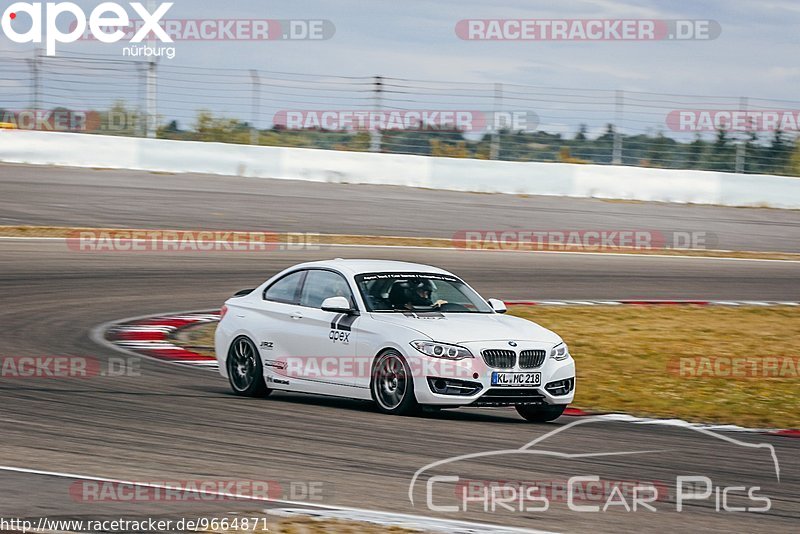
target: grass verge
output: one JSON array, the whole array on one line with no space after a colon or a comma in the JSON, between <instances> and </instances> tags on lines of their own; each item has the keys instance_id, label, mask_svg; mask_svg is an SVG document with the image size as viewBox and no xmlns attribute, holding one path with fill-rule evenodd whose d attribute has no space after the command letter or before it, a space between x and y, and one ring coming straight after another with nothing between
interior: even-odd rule
<instances>
[{"instance_id":1,"label":"grass verge","mask_svg":"<svg viewBox=\"0 0 800 534\"><path fill-rule=\"evenodd\" d=\"M797 367L780 366L766 373L771 377L710 377L716 373L715 367L704 367L702 358L740 358L783 357L796 363L800 354L800 309L792 307L614 306L571 306L567 307L519 306L510 308L509 313L532 320L560 334L568 344L578 367L578 387L574 406L597 412L621 412L644 416L681 418L689 421L727 423L760 428L800 428L800 380ZM207 324L182 332L176 342L211 354L215 324ZM680 373L680 358L690 359L694 363L687 373ZM723 374L732 368L721 359Z\"/></svg>"}]
</instances>

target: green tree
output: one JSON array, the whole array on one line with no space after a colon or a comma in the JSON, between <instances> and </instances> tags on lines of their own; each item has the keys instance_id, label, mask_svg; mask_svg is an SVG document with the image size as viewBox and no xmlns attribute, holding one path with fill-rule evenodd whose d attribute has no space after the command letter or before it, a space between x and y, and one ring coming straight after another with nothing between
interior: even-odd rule
<instances>
[{"instance_id":1,"label":"green tree","mask_svg":"<svg viewBox=\"0 0 800 534\"><path fill-rule=\"evenodd\" d=\"M790 159L789 172L790 175L800 177L800 142L797 140L795 140L795 145Z\"/></svg>"},{"instance_id":2,"label":"green tree","mask_svg":"<svg viewBox=\"0 0 800 534\"><path fill-rule=\"evenodd\" d=\"M735 148L730 139L727 131L723 128L718 128L716 138L711 148L710 169L725 172L733 172L735 168Z\"/></svg>"},{"instance_id":3,"label":"green tree","mask_svg":"<svg viewBox=\"0 0 800 534\"><path fill-rule=\"evenodd\" d=\"M132 136L139 136L144 135L144 122L141 113L136 108L128 108L125 101L120 100L115 102L109 110L100 114L100 127L98 132L107 135Z\"/></svg>"},{"instance_id":4,"label":"green tree","mask_svg":"<svg viewBox=\"0 0 800 534\"><path fill-rule=\"evenodd\" d=\"M685 167L691 169L700 168L705 145L701 135L697 133L694 140L690 143L686 152L686 160Z\"/></svg>"},{"instance_id":5,"label":"green tree","mask_svg":"<svg viewBox=\"0 0 800 534\"><path fill-rule=\"evenodd\" d=\"M250 139L250 125L237 119L221 117L216 117L209 111L202 110L198 112L194 128L194 140L209 142L222 142L229 143L248 144Z\"/></svg>"},{"instance_id":6,"label":"green tree","mask_svg":"<svg viewBox=\"0 0 800 534\"><path fill-rule=\"evenodd\" d=\"M792 144L786 140L784 132L780 130L776 130L769 146L766 151L765 166L767 172L773 174L786 174L790 172L789 163L792 151Z\"/></svg>"}]
</instances>

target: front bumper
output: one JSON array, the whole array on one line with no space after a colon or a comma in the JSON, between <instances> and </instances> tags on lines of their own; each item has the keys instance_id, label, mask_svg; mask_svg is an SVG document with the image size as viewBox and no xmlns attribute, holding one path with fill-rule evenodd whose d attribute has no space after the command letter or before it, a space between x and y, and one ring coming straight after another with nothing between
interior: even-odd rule
<instances>
[{"instance_id":1,"label":"front bumper","mask_svg":"<svg viewBox=\"0 0 800 534\"><path fill-rule=\"evenodd\" d=\"M575 391L575 364L572 356L560 362L548 357L553 344L518 342L518 347L511 348L506 341L464 344L476 357L455 361L449 361L444 365L429 361L436 359L423 356L414 357L428 360L419 363L420 368L427 370L422 378L414 381L417 401L422 404L444 407L477 406L544 405L565 405L573 402ZM508 372L541 372L540 386L535 387L513 387L492 385L491 379L493 371ZM516 354L513 365L501 367L488 365L482 354L483 350L513 350ZM527 350L545 350L548 355L540 366L521 368L519 354Z\"/></svg>"}]
</instances>

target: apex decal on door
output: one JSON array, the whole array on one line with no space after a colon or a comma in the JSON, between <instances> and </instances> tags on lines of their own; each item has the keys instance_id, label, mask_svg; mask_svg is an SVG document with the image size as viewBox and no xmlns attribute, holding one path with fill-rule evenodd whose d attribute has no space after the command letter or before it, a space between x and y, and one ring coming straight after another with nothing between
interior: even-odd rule
<instances>
[{"instance_id":1,"label":"apex decal on door","mask_svg":"<svg viewBox=\"0 0 800 534\"><path fill-rule=\"evenodd\" d=\"M353 322L357 319L358 315L342 314L337 314L331 322L331 330L329 334L329 339L335 343L338 342L345 344L349 344L349 335L350 335Z\"/></svg>"},{"instance_id":2,"label":"apex decal on door","mask_svg":"<svg viewBox=\"0 0 800 534\"><path fill-rule=\"evenodd\" d=\"M329 338L335 343L338 341L344 344L349 344L349 338L350 332L344 332L336 330L331 330L329 334Z\"/></svg>"}]
</instances>

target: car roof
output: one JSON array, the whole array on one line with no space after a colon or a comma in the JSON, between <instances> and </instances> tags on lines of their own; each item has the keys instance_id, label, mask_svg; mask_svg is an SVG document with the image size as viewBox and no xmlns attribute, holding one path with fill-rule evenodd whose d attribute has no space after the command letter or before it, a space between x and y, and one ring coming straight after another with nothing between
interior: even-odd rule
<instances>
[{"instance_id":1,"label":"car roof","mask_svg":"<svg viewBox=\"0 0 800 534\"><path fill-rule=\"evenodd\" d=\"M328 260L309 262L294 266L297 268L329 268L353 275L365 273L382 272L424 272L446 274L453 274L442 269L428 265L415 263L389 260L361 259L347 259L337 258L332 260Z\"/></svg>"}]
</instances>

